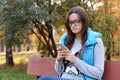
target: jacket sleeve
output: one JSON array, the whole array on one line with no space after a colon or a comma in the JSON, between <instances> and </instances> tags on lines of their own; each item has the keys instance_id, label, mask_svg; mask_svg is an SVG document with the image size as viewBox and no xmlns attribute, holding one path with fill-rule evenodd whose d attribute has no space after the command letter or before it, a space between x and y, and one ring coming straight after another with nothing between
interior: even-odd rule
<instances>
[{"instance_id":1,"label":"jacket sleeve","mask_svg":"<svg viewBox=\"0 0 120 80\"><path fill-rule=\"evenodd\" d=\"M60 77L63 71L63 61L61 60L62 61L57 61L56 59L55 65L55 69L58 74L59 74Z\"/></svg>"}]
</instances>

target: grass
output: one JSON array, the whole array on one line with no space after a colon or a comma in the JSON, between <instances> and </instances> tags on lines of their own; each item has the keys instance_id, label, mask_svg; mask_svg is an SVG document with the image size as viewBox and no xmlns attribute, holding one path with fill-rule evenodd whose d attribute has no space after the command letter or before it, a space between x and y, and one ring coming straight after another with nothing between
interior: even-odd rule
<instances>
[{"instance_id":1,"label":"grass","mask_svg":"<svg viewBox=\"0 0 120 80\"><path fill-rule=\"evenodd\" d=\"M13 66L15 67L11 67L5 66L5 65L1 67L0 72L0 80L36 80L36 77L31 75L28 75L26 72L26 65L25 64L22 64L18 65Z\"/></svg>"},{"instance_id":2,"label":"grass","mask_svg":"<svg viewBox=\"0 0 120 80\"><path fill-rule=\"evenodd\" d=\"M14 60L15 66L12 67L8 66L5 65L5 55L0 55L0 80L36 80L36 76L28 75L27 72L27 62L29 57L32 56L36 56L36 54L17 54L13 56Z\"/></svg>"}]
</instances>

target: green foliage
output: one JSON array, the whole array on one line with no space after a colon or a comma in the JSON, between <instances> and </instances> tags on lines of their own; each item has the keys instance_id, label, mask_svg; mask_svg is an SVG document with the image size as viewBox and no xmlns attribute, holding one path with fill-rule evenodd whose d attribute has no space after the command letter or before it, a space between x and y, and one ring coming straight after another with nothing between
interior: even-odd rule
<instances>
[{"instance_id":1,"label":"green foliage","mask_svg":"<svg viewBox=\"0 0 120 80\"><path fill-rule=\"evenodd\" d=\"M35 80L36 78L36 76L27 75L26 72L26 65L24 65L20 64L22 65L18 65L14 67L12 67L4 66L4 68L0 68L0 80Z\"/></svg>"},{"instance_id":2,"label":"green foliage","mask_svg":"<svg viewBox=\"0 0 120 80\"><path fill-rule=\"evenodd\" d=\"M39 0L21 0L23 1L19 0L9 1L6 0L2 3L1 1L1 5L5 6L4 7L4 11L3 12L2 11L0 16L2 17L1 21L3 22L1 23L6 25L6 41L9 40L8 42L12 45L18 43L16 44L20 44L24 42L26 38L26 41L29 41L29 33L27 32L34 33L36 35L39 40L44 46L48 51L49 49L52 55L53 53L52 49L53 51L54 49L56 53L56 50L55 45L53 37L53 27L57 26L56 25L56 21L62 17L56 12L58 4L56 3L51 4L51 0L45 0L47 1ZM57 54L53 55L54 56ZM53 45L53 49L52 47ZM5 16L2 16L3 15Z\"/></svg>"},{"instance_id":3,"label":"green foliage","mask_svg":"<svg viewBox=\"0 0 120 80\"><path fill-rule=\"evenodd\" d=\"M107 59L110 59L111 55L116 50L114 49L115 47L114 46L115 46L114 34L115 34L115 32L117 31L117 28L119 25L120 24L120 21L119 21L120 20L119 17L115 16L113 13L110 13L111 11L107 11L110 10L110 7L108 7L109 5L104 4L104 5L98 8L97 10L94 11L91 11L90 9L88 14L89 14L89 18L90 18L90 25L94 30L101 32L103 36L104 46L106 46L108 48L106 49L106 56L107 56ZM107 8L105 6L107 6ZM106 9L109 8L109 9ZM111 8L113 8L111 7ZM111 2L110 2L111 3ZM117 52L116 52L117 53Z\"/></svg>"},{"instance_id":4,"label":"green foliage","mask_svg":"<svg viewBox=\"0 0 120 80\"><path fill-rule=\"evenodd\" d=\"M23 40L20 39L24 38L27 33L27 29L29 28L25 27L26 26L28 25L26 24L28 21L28 19L27 21L28 17L24 11L24 10L21 6L20 4L19 6L19 2L22 2L18 0L18 5L17 3L13 5L14 4L9 3L8 4L6 0L0 5L3 5L4 9L0 14L1 20L0 18L1 24L7 25L6 26L6 37L8 37L9 41L10 39L12 44L19 43ZM25 5L24 3L23 5Z\"/></svg>"}]
</instances>

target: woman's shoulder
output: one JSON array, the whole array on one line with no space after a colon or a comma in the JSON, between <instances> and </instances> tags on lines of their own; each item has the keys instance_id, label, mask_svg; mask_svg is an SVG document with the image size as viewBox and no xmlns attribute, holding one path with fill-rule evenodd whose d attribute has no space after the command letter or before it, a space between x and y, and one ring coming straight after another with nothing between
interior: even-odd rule
<instances>
[{"instance_id":1,"label":"woman's shoulder","mask_svg":"<svg viewBox=\"0 0 120 80\"><path fill-rule=\"evenodd\" d=\"M64 44L65 45L66 45L67 37L67 33L66 33L64 34L63 34L59 41L60 42Z\"/></svg>"},{"instance_id":2,"label":"woman's shoulder","mask_svg":"<svg viewBox=\"0 0 120 80\"><path fill-rule=\"evenodd\" d=\"M99 43L103 42L101 38L96 38L96 42Z\"/></svg>"},{"instance_id":3,"label":"woman's shoulder","mask_svg":"<svg viewBox=\"0 0 120 80\"><path fill-rule=\"evenodd\" d=\"M97 45L99 45L103 46L103 42L101 38L96 38Z\"/></svg>"}]
</instances>

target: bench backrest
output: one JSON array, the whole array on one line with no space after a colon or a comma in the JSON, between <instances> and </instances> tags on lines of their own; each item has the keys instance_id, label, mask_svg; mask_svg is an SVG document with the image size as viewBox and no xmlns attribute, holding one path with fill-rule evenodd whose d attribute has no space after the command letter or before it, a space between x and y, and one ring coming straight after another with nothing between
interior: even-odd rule
<instances>
[{"instance_id":1,"label":"bench backrest","mask_svg":"<svg viewBox=\"0 0 120 80\"><path fill-rule=\"evenodd\" d=\"M105 67L103 76L103 80L119 80L120 78L120 61L113 61L107 60L109 61L105 61Z\"/></svg>"},{"instance_id":2,"label":"bench backrest","mask_svg":"<svg viewBox=\"0 0 120 80\"><path fill-rule=\"evenodd\" d=\"M56 75L57 75L57 74L54 68L55 60L55 58L50 58L46 57L42 58L44 57L30 57L28 62L27 71L28 74L39 76L49 75L53 75L51 76Z\"/></svg>"},{"instance_id":3,"label":"bench backrest","mask_svg":"<svg viewBox=\"0 0 120 80\"><path fill-rule=\"evenodd\" d=\"M50 75L54 76L53 75L57 76L58 75L54 69L55 58L41 57L30 57L28 63L27 70L27 74L38 76ZM120 65L120 61L105 61L105 68L103 76L103 80L116 80L120 79L120 67L119 69Z\"/></svg>"}]
</instances>

